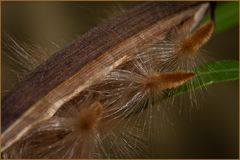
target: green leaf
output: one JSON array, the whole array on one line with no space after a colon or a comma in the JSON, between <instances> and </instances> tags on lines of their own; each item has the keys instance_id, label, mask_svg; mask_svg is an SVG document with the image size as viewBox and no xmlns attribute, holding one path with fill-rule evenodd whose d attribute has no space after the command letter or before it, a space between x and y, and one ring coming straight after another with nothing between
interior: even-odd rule
<instances>
[{"instance_id":1,"label":"green leaf","mask_svg":"<svg viewBox=\"0 0 240 160\"><path fill-rule=\"evenodd\" d=\"M239 79L239 62L234 60L225 60L223 61L211 62L196 68L195 69L196 76L194 78L183 85L175 89L172 89L167 91L167 95L168 97L180 95L186 92L190 91L207 86L211 84L227 81L230 81Z\"/></svg>"},{"instance_id":2,"label":"green leaf","mask_svg":"<svg viewBox=\"0 0 240 160\"><path fill-rule=\"evenodd\" d=\"M223 32L228 29L238 25L239 21L239 3L237 2L218 2L215 11L215 33L218 33ZM205 18L204 16L203 22L205 22L210 19L210 16L206 16Z\"/></svg>"},{"instance_id":3,"label":"green leaf","mask_svg":"<svg viewBox=\"0 0 240 160\"><path fill-rule=\"evenodd\" d=\"M215 12L215 19L216 27L215 31L217 32L221 32L227 29L235 26L238 25L239 20L239 16L238 12L239 8L239 3L237 2L224 2L224 3L217 5Z\"/></svg>"}]
</instances>

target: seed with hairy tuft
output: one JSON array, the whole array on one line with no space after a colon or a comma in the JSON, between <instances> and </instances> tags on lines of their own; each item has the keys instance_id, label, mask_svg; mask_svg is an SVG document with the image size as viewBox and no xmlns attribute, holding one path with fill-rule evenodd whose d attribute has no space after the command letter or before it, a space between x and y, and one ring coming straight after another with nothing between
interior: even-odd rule
<instances>
[{"instance_id":1,"label":"seed with hairy tuft","mask_svg":"<svg viewBox=\"0 0 240 160\"><path fill-rule=\"evenodd\" d=\"M208 22L199 27L198 29L189 35L183 38L177 47L178 53L182 54L183 55L191 56L195 54L196 54L200 47L202 47L210 38L214 30L214 22L212 21L208 21Z\"/></svg>"},{"instance_id":2,"label":"seed with hairy tuft","mask_svg":"<svg viewBox=\"0 0 240 160\"><path fill-rule=\"evenodd\" d=\"M179 86L186 82L188 80L192 79L194 75L196 74L192 72L176 71L178 72L173 72L159 73L155 73L148 77L146 81L143 82L144 88L147 89L152 89L150 90L158 89L162 90L167 89L174 88Z\"/></svg>"}]
</instances>

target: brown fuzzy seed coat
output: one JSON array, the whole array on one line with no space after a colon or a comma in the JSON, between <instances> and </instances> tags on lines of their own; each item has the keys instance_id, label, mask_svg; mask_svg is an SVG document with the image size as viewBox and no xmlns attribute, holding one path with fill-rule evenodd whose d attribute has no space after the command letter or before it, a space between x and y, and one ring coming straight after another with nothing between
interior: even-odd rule
<instances>
[{"instance_id":1,"label":"brown fuzzy seed coat","mask_svg":"<svg viewBox=\"0 0 240 160\"><path fill-rule=\"evenodd\" d=\"M179 71L177 72L160 73L156 73L150 76L143 84L145 89L161 89L161 90L173 88L177 87L181 85L186 82L186 81L191 79L196 74L192 72L187 72Z\"/></svg>"},{"instance_id":2,"label":"brown fuzzy seed coat","mask_svg":"<svg viewBox=\"0 0 240 160\"><path fill-rule=\"evenodd\" d=\"M210 38L214 30L214 23L213 21L209 21L201 26L195 31L193 33L189 35L184 38L183 39L178 47L179 47L178 52L185 55L191 55L196 54L196 53L200 47L202 47Z\"/></svg>"}]
</instances>

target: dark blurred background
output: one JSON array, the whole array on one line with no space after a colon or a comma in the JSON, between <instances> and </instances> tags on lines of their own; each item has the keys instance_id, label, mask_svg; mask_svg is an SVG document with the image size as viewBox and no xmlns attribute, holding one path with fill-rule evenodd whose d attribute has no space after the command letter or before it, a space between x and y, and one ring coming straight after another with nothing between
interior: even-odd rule
<instances>
[{"instance_id":1,"label":"dark blurred background","mask_svg":"<svg viewBox=\"0 0 240 160\"><path fill-rule=\"evenodd\" d=\"M204 92L204 97L200 97L198 101L198 108L188 113L179 114L177 110L172 108L172 114L169 115L172 120L173 126L164 128L164 131L158 131L153 134L149 143L150 147L150 151L147 156L141 158L237 158L239 154L239 141L238 137L239 133L238 123L239 117L239 111L238 107L239 103L239 86L237 81L215 84L207 87L207 91L195 91L198 92ZM62 47L95 26L114 16L119 14L139 3L140 2L2 2L2 43L8 44L7 35L11 36L19 42L24 42L28 45L35 44L43 49L45 53L49 56ZM239 35L239 25L227 29L220 33L216 33L204 48L211 60L235 59L238 60L239 43L238 39ZM6 55L11 53L4 52L1 57L1 68L2 72L1 87L2 94L11 89L18 80L18 76L12 71L13 62ZM190 104L184 102L185 107ZM167 134L159 134L159 132L164 132ZM157 129L157 125L152 127Z\"/></svg>"}]
</instances>

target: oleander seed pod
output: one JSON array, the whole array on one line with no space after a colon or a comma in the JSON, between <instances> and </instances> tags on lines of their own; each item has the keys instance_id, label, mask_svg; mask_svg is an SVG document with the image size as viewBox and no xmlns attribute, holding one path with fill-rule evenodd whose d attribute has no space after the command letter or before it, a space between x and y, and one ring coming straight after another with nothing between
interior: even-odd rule
<instances>
[{"instance_id":1,"label":"oleander seed pod","mask_svg":"<svg viewBox=\"0 0 240 160\"><path fill-rule=\"evenodd\" d=\"M195 14L203 16L209 4L192 3L180 4L173 6L167 3L160 4L156 3L146 3L136 8L126 12L117 18L99 27L92 30L84 35L78 40L58 52L39 66L31 73L11 92L3 98L3 118L2 153L19 141L21 145L26 144L32 146L31 141L37 140L30 136L24 137L28 132L38 137L38 131L54 131L57 127L70 133L58 136L58 132L52 137L66 137L59 141L54 141L54 152L48 152L47 147L43 147L35 152L26 152L21 147L20 153L27 153L24 157L40 157L63 158L88 157L93 144L96 144L94 140L102 141L105 138L92 138L99 134L93 134L101 123L99 119L109 121L113 124L118 120L118 124L115 130L119 129L124 122L123 129L128 130L128 126L145 128L145 126L139 126L139 123L131 123L126 118L130 117L133 113L138 113L145 114L142 109L147 106L150 108L158 102L165 89L177 87L193 77L195 73L181 70L165 72L164 70L153 68L148 64L143 63L130 58L147 49L144 44L151 44L155 39L154 37L164 38L166 34L174 25L178 25L186 19L195 15ZM70 119L66 116L58 117L55 113L63 107L67 103L89 88L100 93L104 100L86 108L76 112L78 116L74 115ZM30 129L43 120L46 122L36 128L36 134ZM129 145L127 140L118 136L122 145ZM82 151L76 152L75 148L81 148L82 144L86 145ZM125 66L124 62L131 63L135 66L132 71L131 66ZM194 20L192 25L198 24L200 17ZM166 9L170 10L169 13L159 12ZM102 89L91 88L96 84ZM120 134L114 131L113 138ZM133 130L130 135L133 135L138 132ZM87 136L90 136L89 141L85 142ZM126 152L126 148L123 147L122 153ZM139 116L135 119L133 118L135 122L139 120ZM137 147L135 139L132 144ZM45 138L46 146L49 138ZM26 143L21 143L24 138ZM147 17L147 21L141 21ZM142 61L147 61L143 57ZM153 66L157 66L154 61ZM95 102L95 98L90 101ZM17 106L20 110L15 110ZM131 150L134 148L130 145Z\"/></svg>"}]
</instances>

